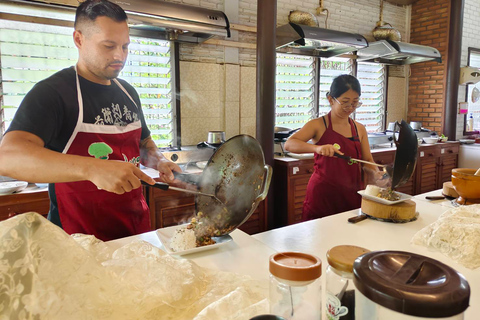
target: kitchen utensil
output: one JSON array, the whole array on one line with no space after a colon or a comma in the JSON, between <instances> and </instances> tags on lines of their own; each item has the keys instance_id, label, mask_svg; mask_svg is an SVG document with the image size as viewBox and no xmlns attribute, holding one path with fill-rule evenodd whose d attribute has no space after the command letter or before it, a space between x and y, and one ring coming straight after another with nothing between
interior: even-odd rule
<instances>
[{"instance_id":1,"label":"kitchen utensil","mask_svg":"<svg viewBox=\"0 0 480 320\"><path fill-rule=\"evenodd\" d=\"M208 132L207 143L212 144L220 144L224 142L225 142L225 132L223 131L210 131Z\"/></svg>"},{"instance_id":2,"label":"kitchen utensil","mask_svg":"<svg viewBox=\"0 0 480 320\"><path fill-rule=\"evenodd\" d=\"M395 131L399 130L398 137L394 133L393 137L396 147L392 178L392 183L391 188L394 189L406 183L412 175L415 169L417 157L418 146L417 137L413 129L403 119L401 123L395 122Z\"/></svg>"},{"instance_id":3,"label":"kitchen utensil","mask_svg":"<svg viewBox=\"0 0 480 320\"><path fill-rule=\"evenodd\" d=\"M459 196L456 201L458 203L463 205L466 204L480 203L480 176L473 175L477 169L465 168L456 168L452 170L452 183Z\"/></svg>"},{"instance_id":4,"label":"kitchen utensil","mask_svg":"<svg viewBox=\"0 0 480 320\"><path fill-rule=\"evenodd\" d=\"M472 91L472 94L471 99L473 103L475 103L479 101L480 99L480 90L476 87L474 87Z\"/></svg>"},{"instance_id":5,"label":"kitchen utensil","mask_svg":"<svg viewBox=\"0 0 480 320\"><path fill-rule=\"evenodd\" d=\"M160 189L165 191L170 189L171 190L188 193L198 195L209 197L213 199L224 206L223 202L214 195L192 190L185 189L181 188L173 187L166 183L160 182L156 182L152 185L142 180L142 184L148 186Z\"/></svg>"},{"instance_id":6,"label":"kitchen utensil","mask_svg":"<svg viewBox=\"0 0 480 320\"><path fill-rule=\"evenodd\" d=\"M275 131L274 136L275 139L284 139L288 138L294 133L300 129L301 128L293 129L279 127L275 127ZM287 130L278 131L277 132L277 128L285 129Z\"/></svg>"},{"instance_id":7,"label":"kitchen utensil","mask_svg":"<svg viewBox=\"0 0 480 320\"><path fill-rule=\"evenodd\" d=\"M374 251L360 256L355 260L353 268L354 278L353 280L356 288L355 303L355 319L359 320L382 319L397 320L412 319L445 319L458 320L463 319L463 314L469 305L470 293L470 287L465 278L452 268L434 259L409 252L397 251Z\"/></svg>"},{"instance_id":8,"label":"kitchen utensil","mask_svg":"<svg viewBox=\"0 0 480 320\"><path fill-rule=\"evenodd\" d=\"M414 130L421 130L422 128L422 123L420 122L419 122L414 121L410 122L410 127Z\"/></svg>"},{"instance_id":9,"label":"kitchen utensil","mask_svg":"<svg viewBox=\"0 0 480 320\"><path fill-rule=\"evenodd\" d=\"M474 175L476 176L480 176L480 167L475 173Z\"/></svg>"},{"instance_id":10,"label":"kitchen utensil","mask_svg":"<svg viewBox=\"0 0 480 320\"><path fill-rule=\"evenodd\" d=\"M443 196L426 196L425 199L433 201L438 200L444 200L446 197L442 195Z\"/></svg>"},{"instance_id":11,"label":"kitchen utensil","mask_svg":"<svg viewBox=\"0 0 480 320\"><path fill-rule=\"evenodd\" d=\"M438 138L436 137L427 137L423 138L423 141L427 144L434 144L438 142Z\"/></svg>"},{"instance_id":12,"label":"kitchen utensil","mask_svg":"<svg viewBox=\"0 0 480 320\"><path fill-rule=\"evenodd\" d=\"M372 162L367 161L353 158L349 156L338 154L340 153L335 153L335 156L338 158L345 159L343 160L358 162L374 165L383 168L384 172L390 176L392 176L393 172L393 170L392 166L379 164Z\"/></svg>"},{"instance_id":13,"label":"kitchen utensil","mask_svg":"<svg viewBox=\"0 0 480 320\"><path fill-rule=\"evenodd\" d=\"M202 211L204 224L211 224L219 231L218 235L226 235L241 225L253 214L259 203L266 198L269 188L272 175L272 170L269 165L265 165L263 151L257 140L247 135L237 135L224 142L212 156L200 176L198 183L199 191L209 194L213 194L221 200L222 205L198 194L195 199L197 213ZM223 203L228 210L223 211Z\"/></svg>"}]
</instances>

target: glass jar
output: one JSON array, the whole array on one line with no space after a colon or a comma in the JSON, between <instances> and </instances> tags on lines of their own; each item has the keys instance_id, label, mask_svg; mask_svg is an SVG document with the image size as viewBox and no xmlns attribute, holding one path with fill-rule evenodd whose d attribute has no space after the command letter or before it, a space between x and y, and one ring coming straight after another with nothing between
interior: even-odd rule
<instances>
[{"instance_id":1,"label":"glass jar","mask_svg":"<svg viewBox=\"0 0 480 320\"><path fill-rule=\"evenodd\" d=\"M322 310L321 295L321 284L320 279L322 272L320 259L313 255L297 252L284 252L275 254L270 257L269 267L270 273L270 291L269 300L271 313L282 317L289 320L321 319Z\"/></svg>"},{"instance_id":2,"label":"glass jar","mask_svg":"<svg viewBox=\"0 0 480 320\"><path fill-rule=\"evenodd\" d=\"M328 265L326 271L326 314L328 320L351 320L355 319L355 288L353 280L353 265L356 258L370 251L360 247L348 245L342 245L331 248L327 253L327 257Z\"/></svg>"}]
</instances>

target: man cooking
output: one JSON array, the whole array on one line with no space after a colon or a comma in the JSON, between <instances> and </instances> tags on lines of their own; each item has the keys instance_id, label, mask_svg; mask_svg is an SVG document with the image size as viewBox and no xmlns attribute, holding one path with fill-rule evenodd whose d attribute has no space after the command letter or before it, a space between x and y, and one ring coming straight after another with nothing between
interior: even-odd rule
<instances>
[{"instance_id":1,"label":"man cooking","mask_svg":"<svg viewBox=\"0 0 480 320\"><path fill-rule=\"evenodd\" d=\"M177 165L165 159L156 146L146 125L138 95L132 86L117 77L123 68L128 55L129 33L126 14L121 7L106 0L87 0L79 5L76 12L73 39L79 51L79 58L75 67L67 68L36 84L25 97L0 145L0 174L20 180L49 184L50 209L48 219L60 226L69 234L78 233L92 234L105 241L150 231L149 210L141 190L141 180L153 185L154 180L139 169L139 163L158 170L163 181L170 182L174 179L172 171L181 171Z\"/></svg>"}]
</instances>

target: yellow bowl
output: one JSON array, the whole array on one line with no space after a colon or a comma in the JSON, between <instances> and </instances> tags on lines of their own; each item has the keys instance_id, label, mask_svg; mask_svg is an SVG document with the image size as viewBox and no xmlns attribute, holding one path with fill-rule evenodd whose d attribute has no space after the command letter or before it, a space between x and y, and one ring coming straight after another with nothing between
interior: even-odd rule
<instances>
[{"instance_id":1,"label":"yellow bowl","mask_svg":"<svg viewBox=\"0 0 480 320\"><path fill-rule=\"evenodd\" d=\"M480 176L475 176L474 174L477 169L463 168L456 168L452 170L452 183L455 189L460 196L464 199L480 199Z\"/></svg>"}]
</instances>

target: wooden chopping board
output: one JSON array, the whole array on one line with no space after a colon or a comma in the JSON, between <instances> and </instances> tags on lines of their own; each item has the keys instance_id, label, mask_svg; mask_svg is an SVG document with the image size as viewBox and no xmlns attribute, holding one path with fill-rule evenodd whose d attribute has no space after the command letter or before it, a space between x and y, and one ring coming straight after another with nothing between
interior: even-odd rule
<instances>
[{"instance_id":1,"label":"wooden chopping board","mask_svg":"<svg viewBox=\"0 0 480 320\"><path fill-rule=\"evenodd\" d=\"M398 220L407 221L415 218L416 214L416 204L414 201L408 200L392 205L388 205L364 198L362 198L361 208L362 212L368 215L379 219Z\"/></svg>"}]
</instances>

